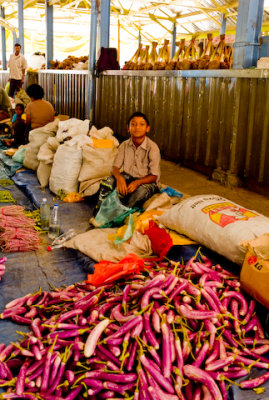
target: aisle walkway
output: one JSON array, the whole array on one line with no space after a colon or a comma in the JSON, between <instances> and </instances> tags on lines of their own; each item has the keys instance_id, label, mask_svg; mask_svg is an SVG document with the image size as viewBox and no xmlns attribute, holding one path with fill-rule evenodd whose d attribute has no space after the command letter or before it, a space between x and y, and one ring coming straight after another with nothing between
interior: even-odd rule
<instances>
[{"instance_id":1,"label":"aisle walkway","mask_svg":"<svg viewBox=\"0 0 269 400\"><path fill-rule=\"evenodd\" d=\"M223 186L218 183L208 179L208 177L197 172L180 166L170 161L162 160L161 163L161 183L168 185L184 193L194 196L194 195L209 194L215 194L220 195L250 209L255 210L269 217L269 198L242 188L230 188Z\"/></svg>"}]
</instances>

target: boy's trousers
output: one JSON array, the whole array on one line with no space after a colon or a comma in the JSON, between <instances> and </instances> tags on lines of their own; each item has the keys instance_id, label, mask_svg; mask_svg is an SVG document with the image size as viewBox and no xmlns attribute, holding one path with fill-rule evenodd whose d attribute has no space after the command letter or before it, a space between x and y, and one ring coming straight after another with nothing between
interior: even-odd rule
<instances>
[{"instance_id":1,"label":"boy's trousers","mask_svg":"<svg viewBox=\"0 0 269 400\"><path fill-rule=\"evenodd\" d=\"M124 196L119 195L120 201L126 206L130 208L137 207L142 208L143 203L159 191L158 185L155 183L151 183L147 184L143 184L138 187L133 193L128 194ZM115 189L116 185L116 180L112 175L101 182L100 187L98 201L96 208L99 209L103 200ZM122 175L126 181L127 186L133 181L137 179L123 172Z\"/></svg>"}]
</instances>

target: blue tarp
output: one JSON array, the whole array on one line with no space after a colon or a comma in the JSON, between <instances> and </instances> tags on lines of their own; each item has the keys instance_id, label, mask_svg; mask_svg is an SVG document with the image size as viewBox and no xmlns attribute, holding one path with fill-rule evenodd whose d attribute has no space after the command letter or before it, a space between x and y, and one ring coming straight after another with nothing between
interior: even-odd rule
<instances>
[{"instance_id":1,"label":"blue tarp","mask_svg":"<svg viewBox=\"0 0 269 400\"><path fill-rule=\"evenodd\" d=\"M2 311L7 303L13 299L38 290L41 286L45 290L50 290L50 285L57 287L71 284L77 281L82 281L86 279L85 262L83 255L68 249L56 249L51 252L47 251L48 236L43 234L43 243L38 251L23 253L4 254L7 258L5 274L0 282L0 311ZM11 185L0 190L10 190L17 203L31 209L39 206L42 198L46 196L51 207L56 200L60 207L60 214L61 230L65 231L71 228L75 228L80 232L86 231L89 225L88 221L92 214L93 205L85 203L65 203L59 200L47 189L41 191L35 172L27 170L16 173L13 178L17 185ZM0 343L7 344L20 338L16 331L26 331L27 327L20 325L8 320L2 320L0 324ZM269 382L264 385L266 392L262 394L258 394L250 390L244 391L233 385L229 390L229 400L269 400ZM173 246L168 254L169 258L174 260L185 261L196 254L198 246ZM231 271L239 273L238 266L202 247L202 253ZM268 314L266 310L260 306L257 311L262 321L266 326ZM0 207L8 203L0 203ZM254 369L253 374L258 373Z\"/></svg>"}]
</instances>

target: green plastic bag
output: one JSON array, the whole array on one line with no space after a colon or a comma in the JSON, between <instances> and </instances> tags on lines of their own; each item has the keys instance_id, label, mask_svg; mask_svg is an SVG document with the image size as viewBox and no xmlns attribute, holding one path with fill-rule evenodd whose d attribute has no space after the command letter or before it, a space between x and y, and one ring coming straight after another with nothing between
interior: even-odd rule
<instances>
[{"instance_id":1,"label":"green plastic bag","mask_svg":"<svg viewBox=\"0 0 269 400\"><path fill-rule=\"evenodd\" d=\"M132 237L134 230L134 216L131 214L130 213L128 220L128 224L124 234L123 237L120 237L116 236L115 240L115 244L119 244L124 242L128 240Z\"/></svg>"},{"instance_id":2,"label":"green plastic bag","mask_svg":"<svg viewBox=\"0 0 269 400\"><path fill-rule=\"evenodd\" d=\"M125 206L120 202L116 189L112 193L107 196L102 203L100 208L95 218L95 222L99 227L103 227L112 226L113 221L118 221L115 223L119 225L122 223L126 216L133 212L132 209Z\"/></svg>"},{"instance_id":3,"label":"green plastic bag","mask_svg":"<svg viewBox=\"0 0 269 400\"><path fill-rule=\"evenodd\" d=\"M20 149L16 151L16 152L12 157L13 161L20 163L24 163L23 162L25 155L26 148L20 148Z\"/></svg>"},{"instance_id":4,"label":"green plastic bag","mask_svg":"<svg viewBox=\"0 0 269 400\"><path fill-rule=\"evenodd\" d=\"M9 95L10 85L10 81L8 81L5 87L5 90L8 95Z\"/></svg>"}]
</instances>

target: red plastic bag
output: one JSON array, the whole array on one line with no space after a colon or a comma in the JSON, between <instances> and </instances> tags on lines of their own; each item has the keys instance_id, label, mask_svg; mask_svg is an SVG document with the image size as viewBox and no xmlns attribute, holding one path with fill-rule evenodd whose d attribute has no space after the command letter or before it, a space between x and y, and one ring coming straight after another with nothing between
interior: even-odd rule
<instances>
[{"instance_id":1,"label":"red plastic bag","mask_svg":"<svg viewBox=\"0 0 269 400\"><path fill-rule=\"evenodd\" d=\"M144 260L134 254L129 254L120 261L121 262L115 263L110 261L104 260L94 265L94 274L89 274L86 282L91 284L95 286L99 286L103 284L109 283L121 278L129 275L133 273L139 273L144 267Z\"/></svg>"},{"instance_id":2,"label":"red plastic bag","mask_svg":"<svg viewBox=\"0 0 269 400\"><path fill-rule=\"evenodd\" d=\"M144 230L144 234L148 236L151 242L151 245L153 253L160 257L160 259L161 259L166 256L169 250L173 245L173 243L172 239L165 229L159 228L157 224L152 220L149 221L149 226L148 228Z\"/></svg>"}]
</instances>

